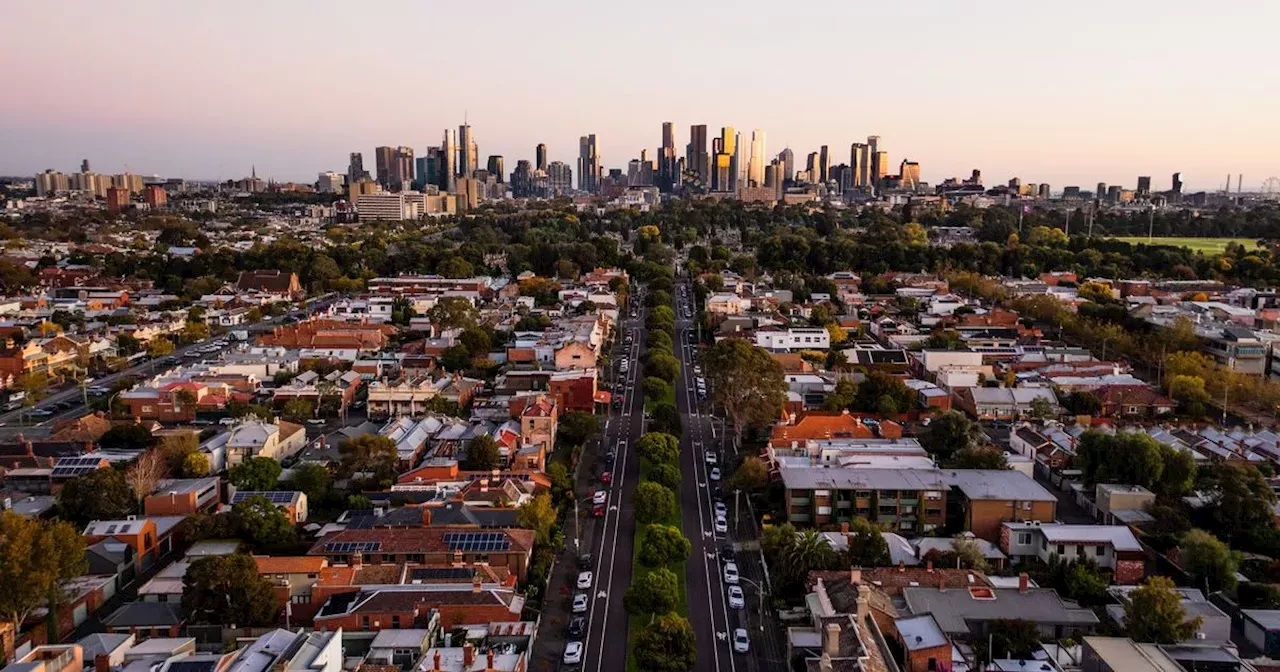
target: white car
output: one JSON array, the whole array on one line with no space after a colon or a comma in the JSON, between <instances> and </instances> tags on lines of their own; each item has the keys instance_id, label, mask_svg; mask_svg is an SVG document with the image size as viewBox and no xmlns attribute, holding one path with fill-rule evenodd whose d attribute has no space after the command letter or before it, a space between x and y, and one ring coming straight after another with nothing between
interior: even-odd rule
<instances>
[{"instance_id":1,"label":"white car","mask_svg":"<svg viewBox=\"0 0 1280 672\"><path fill-rule=\"evenodd\" d=\"M731 608L738 609L744 608L745 604L745 598L744 593L741 587L736 585L729 586L728 595L728 603Z\"/></svg>"},{"instance_id":2,"label":"white car","mask_svg":"<svg viewBox=\"0 0 1280 672\"><path fill-rule=\"evenodd\" d=\"M576 585L579 590L585 590L590 589L593 583L593 573L590 571L582 571L578 576Z\"/></svg>"},{"instance_id":3,"label":"white car","mask_svg":"<svg viewBox=\"0 0 1280 672\"><path fill-rule=\"evenodd\" d=\"M721 478L721 473L719 467L715 467L710 470L709 474L709 478L713 481L719 481Z\"/></svg>"},{"instance_id":4,"label":"white car","mask_svg":"<svg viewBox=\"0 0 1280 672\"><path fill-rule=\"evenodd\" d=\"M727 584L736 585L739 583L739 574L737 565L733 562L726 562L723 569L724 579Z\"/></svg>"},{"instance_id":5,"label":"white car","mask_svg":"<svg viewBox=\"0 0 1280 672\"><path fill-rule=\"evenodd\" d=\"M582 642L576 641L569 641L566 645L563 657L563 664L577 664L581 663L583 651L583 646Z\"/></svg>"},{"instance_id":6,"label":"white car","mask_svg":"<svg viewBox=\"0 0 1280 672\"><path fill-rule=\"evenodd\" d=\"M714 509L716 517L727 517L727 507L725 503L721 501L716 501L714 504Z\"/></svg>"},{"instance_id":7,"label":"white car","mask_svg":"<svg viewBox=\"0 0 1280 672\"><path fill-rule=\"evenodd\" d=\"M749 641L746 629L742 628L734 629L733 638L733 648L736 653L747 653L749 650Z\"/></svg>"},{"instance_id":8,"label":"white car","mask_svg":"<svg viewBox=\"0 0 1280 672\"><path fill-rule=\"evenodd\" d=\"M714 523L714 528L716 533L724 534L727 533L727 519L722 515L716 515Z\"/></svg>"},{"instance_id":9,"label":"white car","mask_svg":"<svg viewBox=\"0 0 1280 672\"><path fill-rule=\"evenodd\" d=\"M707 464L712 465L717 464L718 459L716 453L713 451L707 450L709 451L705 451L704 458Z\"/></svg>"},{"instance_id":10,"label":"white car","mask_svg":"<svg viewBox=\"0 0 1280 672\"><path fill-rule=\"evenodd\" d=\"M580 593L574 596L572 606L572 613L586 613L588 606L588 598L586 594Z\"/></svg>"},{"instance_id":11,"label":"white car","mask_svg":"<svg viewBox=\"0 0 1280 672\"><path fill-rule=\"evenodd\" d=\"M606 503L608 499L608 495L607 491L603 490L599 490L594 493L593 498L593 505L602 505Z\"/></svg>"}]
</instances>

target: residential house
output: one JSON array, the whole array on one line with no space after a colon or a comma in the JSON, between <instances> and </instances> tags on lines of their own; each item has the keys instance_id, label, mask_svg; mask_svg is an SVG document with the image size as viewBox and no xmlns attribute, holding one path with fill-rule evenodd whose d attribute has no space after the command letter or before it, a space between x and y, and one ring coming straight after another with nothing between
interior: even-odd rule
<instances>
[{"instance_id":1,"label":"residential house","mask_svg":"<svg viewBox=\"0 0 1280 672\"><path fill-rule=\"evenodd\" d=\"M1037 560L1047 563L1054 555L1061 561L1070 563L1082 558L1091 560L1101 567L1113 570L1115 583L1127 585L1140 583L1145 577L1146 552L1130 528L1123 525L1078 525L1036 521L1032 522L1003 522L1000 537L1000 549L1015 562Z\"/></svg>"},{"instance_id":2,"label":"residential house","mask_svg":"<svg viewBox=\"0 0 1280 672\"><path fill-rule=\"evenodd\" d=\"M144 513L149 516L189 515L201 512L207 512L217 507L219 499L220 478L214 476L194 479L167 479L159 482L155 491L144 499L143 505Z\"/></svg>"},{"instance_id":3,"label":"residential house","mask_svg":"<svg viewBox=\"0 0 1280 672\"><path fill-rule=\"evenodd\" d=\"M237 292L248 294L269 301L280 301L293 300L301 297L304 293L296 273L285 273L276 269L268 270L262 270L242 271L234 285Z\"/></svg>"},{"instance_id":4,"label":"residential house","mask_svg":"<svg viewBox=\"0 0 1280 672\"><path fill-rule=\"evenodd\" d=\"M423 585L400 589L370 589L331 595L314 619L315 627L322 632L340 628L345 631L372 632L386 629L421 628L438 620L439 627L447 631L457 626L480 622L519 622L525 599L509 586L476 584L458 587L454 584Z\"/></svg>"},{"instance_id":5,"label":"residential house","mask_svg":"<svg viewBox=\"0 0 1280 672\"><path fill-rule=\"evenodd\" d=\"M1031 588L1026 574L1021 574L1019 588L997 588L986 586L976 586L954 589L923 585L903 589L906 615L931 614L939 627L948 637L973 641L985 636L990 622L1014 617L1034 623L1044 639L1058 639L1092 632L1099 623L1098 617L1090 610L1065 601L1053 589Z\"/></svg>"},{"instance_id":6,"label":"residential house","mask_svg":"<svg viewBox=\"0 0 1280 672\"><path fill-rule=\"evenodd\" d=\"M1030 415L1035 401L1042 399L1054 409L1058 409L1058 399L1051 388L1006 388L970 387L959 390L958 405L971 415L981 420L1014 420Z\"/></svg>"},{"instance_id":7,"label":"residential house","mask_svg":"<svg viewBox=\"0 0 1280 672\"><path fill-rule=\"evenodd\" d=\"M460 565L466 566L482 563L507 568L518 577L523 578L531 558L533 546L533 531L524 529L478 530L452 530L448 528L430 527L399 529L358 529L344 530L323 537L308 551L308 555L327 557L331 563L355 563L357 557L372 564L401 562L423 564Z\"/></svg>"},{"instance_id":8,"label":"residential house","mask_svg":"<svg viewBox=\"0 0 1280 672\"><path fill-rule=\"evenodd\" d=\"M228 468L238 465L249 457L268 457L280 461L292 456L306 445L306 434L303 426L281 420L271 423L254 420L250 420L234 426L231 430L226 445L226 459Z\"/></svg>"}]
</instances>

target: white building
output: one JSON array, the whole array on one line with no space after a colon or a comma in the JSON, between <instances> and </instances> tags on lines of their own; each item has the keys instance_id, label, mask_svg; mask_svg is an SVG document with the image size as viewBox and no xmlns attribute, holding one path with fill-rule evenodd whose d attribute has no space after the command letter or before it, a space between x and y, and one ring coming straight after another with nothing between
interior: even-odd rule
<instances>
[{"instance_id":1,"label":"white building","mask_svg":"<svg viewBox=\"0 0 1280 672\"><path fill-rule=\"evenodd\" d=\"M784 330L762 330L755 333L755 344L759 347L772 351L811 350L827 350L830 346L830 339L829 332L824 328L817 327L813 328L792 328Z\"/></svg>"}]
</instances>

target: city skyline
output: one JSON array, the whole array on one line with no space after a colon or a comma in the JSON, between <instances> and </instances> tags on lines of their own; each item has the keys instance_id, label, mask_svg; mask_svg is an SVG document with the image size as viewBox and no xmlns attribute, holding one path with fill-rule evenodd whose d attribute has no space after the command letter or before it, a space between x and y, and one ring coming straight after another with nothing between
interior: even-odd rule
<instances>
[{"instance_id":1,"label":"city skyline","mask_svg":"<svg viewBox=\"0 0 1280 672\"><path fill-rule=\"evenodd\" d=\"M804 13L753 15L753 7L713 2L679 9L684 20L722 19L725 29L705 39L710 47L739 48L750 39L793 54L803 45L822 69L783 59L758 59L751 76L769 87L715 84L678 55L657 50L650 78L615 73L608 58L575 60L568 36L599 33L601 45L652 38L675 5L623 21L569 1L551 9L505 5L482 24L484 40L517 44L537 33L536 49L523 57L542 76L503 77L510 54L477 52L472 68L430 70L421 94L391 84L405 75L395 68L370 68L376 62L414 62L415 42L382 39L372 29L391 14L404 25L430 25L442 15L411 3L344 17L343 58L335 59L326 3L181 7L139 1L119 10L89 5L67 13L16 5L11 25L26 27L0 45L0 54L17 63L38 52L58 56L41 68L20 69L7 78L12 97L0 110L0 174L31 175L46 168L71 172L87 156L98 170L212 179L243 178L254 164L263 178L312 182L321 171L343 172L350 152L361 152L370 165L377 146L410 147L419 156L439 143L443 128L473 127L481 165L489 154L504 156L507 167L535 158L535 145L546 143L548 161L577 162L576 138L595 133L602 169L623 168L643 150L660 159L662 122L674 123L676 155L683 155L689 126L730 127L767 133L770 157L787 147L801 158L828 145L831 165L845 162L853 143L881 135L891 173L904 158L920 163L921 179L931 184L978 169L992 182L1019 178L1056 185L1133 184L1138 175L1154 175L1157 189L1179 170L1189 191L1221 188L1226 174L1244 174L1246 188L1280 172L1280 136L1269 123L1280 108L1280 96L1265 75L1268 16L1280 19L1280 8L1262 3L1238 3L1207 14L1177 13L1154 1L1095 6L1108 20L1060 20L1051 7L963 8L927 1L914 8L854 8L825 2ZM843 37L853 22L870 27L853 46ZM488 68L503 86L481 85L475 74ZM443 51L455 50L465 36L440 35ZM86 51L104 56L86 61L70 58ZM870 62L859 53L894 54Z\"/></svg>"}]
</instances>

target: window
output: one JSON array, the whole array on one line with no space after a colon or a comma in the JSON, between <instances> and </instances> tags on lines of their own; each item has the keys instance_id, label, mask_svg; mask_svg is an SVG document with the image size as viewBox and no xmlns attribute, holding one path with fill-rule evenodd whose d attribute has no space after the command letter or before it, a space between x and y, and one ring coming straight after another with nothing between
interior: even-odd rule
<instances>
[{"instance_id":1,"label":"window","mask_svg":"<svg viewBox=\"0 0 1280 672\"><path fill-rule=\"evenodd\" d=\"M1048 546L1047 545L1047 539L1043 538L1042 538L1041 542L1041 546L1042 550L1047 550Z\"/></svg>"},{"instance_id":2,"label":"window","mask_svg":"<svg viewBox=\"0 0 1280 672\"><path fill-rule=\"evenodd\" d=\"M399 615L392 615L392 629L400 629L400 619Z\"/></svg>"},{"instance_id":3,"label":"window","mask_svg":"<svg viewBox=\"0 0 1280 672\"><path fill-rule=\"evenodd\" d=\"M938 517L942 515L942 510L937 508L928 508L924 510L927 517Z\"/></svg>"},{"instance_id":4,"label":"window","mask_svg":"<svg viewBox=\"0 0 1280 672\"><path fill-rule=\"evenodd\" d=\"M1065 555L1065 548L1063 544L1058 544L1057 547L1057 553L1060 557L1061 556Z\"/></svg>"},{"instance_id":5,"label":"window","mask_svg":"<svg viewBox=\"0 0 1280 672\"><path fill-rule=\"evenodd\" d=\"M871 492L868 490L856 490L855 493L855 497L861 499L867 499L871 497Z\"/></svg>"},{"instance_id":6,"label":"window","mask_svg":"<svg viewBox=\"0 0 1280 672\"><path fill-rule=\"evenodd\" d=\"M1095 555L1100 557L1105 555L1105 548L1102 544L1095 547Z\"/></svg>"},{"instance_id":7,"label":"window","mask_svg":"<svg viewBox=\"0 0 1280 672\"><path fill-rule=\"evenodd\" d=\"M1082 544L1077 546L1077 556L1082 557L1086 555L1086 546Z\"/></svg>"},{"instance_id":8,"label":"window","mask_svg":"<svg viewBox=\"0 0 1280 672\"><path fill-rule=\"evenodd\" d=\"M362 624L362 629L368 630L370 626L370 620L368 616L362 616L361 622Z\"/></svg>"},{"instance_id":9,"label":"window","mask_svg":"<svg viewBox=\"0 0 1280 672\"><path fill-rule=\"evenodd\" d=\"M1032 542L1031 535L1028 531L1028 533L1019 533L1017 539L1017 543L1020 545L1030 545Z\"/></svg>"},{"instance_id":10,"label":"window","mask_svg":"<svg viewBox=\"0 0 1280 672\"><path fill-rule=\"evenodd\" d=\"M896 507L890 506L879 506L879 516L894 516L898 513Z\"/></svg>"}]
</instances>

